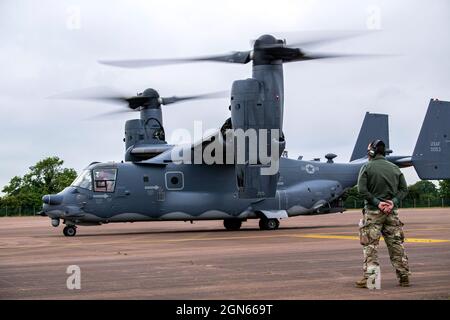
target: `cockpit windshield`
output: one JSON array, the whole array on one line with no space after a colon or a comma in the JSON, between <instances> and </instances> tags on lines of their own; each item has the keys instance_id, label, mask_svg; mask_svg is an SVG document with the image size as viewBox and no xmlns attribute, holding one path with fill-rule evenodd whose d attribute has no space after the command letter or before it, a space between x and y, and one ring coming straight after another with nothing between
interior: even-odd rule
<instances>
[{"instance_id":1,"label":"cockpit windshield","mask_svg":"<svg viewBox=\"0 0 450 320\"><path fill-rule=\"evenodd\" d=\"M97 192L114 192L116 179L117 169L107 169L104 168L100 169L95 169L93 170L94 182L94 191Z\"/></svg>"},{"instance_id":2,"label":"cockpit windshield","mask_svg":"<svg viewBox=\"0 0 450 320\"><path fill-rule=\"evenodd\" d=\"M117 169L102 168L100 169L88 170L84 170L74 181L70 186L78 187L90 190L94 190L94 192L114 192L117 172Z\"/></svg>"},{"instance_id":3,"label":"cockpit windshield","mask_svg":"<svg viewBox=\"0 0 450 320\"><path fill-rule=\"evenodd\" d=\"M89 170L84 170L74 181L72 184L72 186L78 187L90 190L92 190L92 178L91 171Z\"/></svg>"}]
</instances>

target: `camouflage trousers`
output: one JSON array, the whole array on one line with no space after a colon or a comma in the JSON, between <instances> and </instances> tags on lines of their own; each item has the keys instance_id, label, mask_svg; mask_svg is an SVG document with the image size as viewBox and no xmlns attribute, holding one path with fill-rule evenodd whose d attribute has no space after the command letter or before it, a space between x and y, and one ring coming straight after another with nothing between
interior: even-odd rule
<instances>
[{"instance_id":1,"label":"camouflage trousers","mask_svg":"<svg viewBox=\"0 0 450 320\"><path fill-rule=\"evenodd\" d=\"M365 209L363 224L359 229L360 237L360 241L363 247L364 259L363 269L365 278L369 276L368 271L374 267L379 266L378 253L378 246L381 235L383 236L388 249L391 262L396 271L397 277L404 275L409 275L408 258L403 247L404 235L402 228L403 224L398 217L397 209L388 215L378 210L369 210Z\"/></svg>"}]
</instances>

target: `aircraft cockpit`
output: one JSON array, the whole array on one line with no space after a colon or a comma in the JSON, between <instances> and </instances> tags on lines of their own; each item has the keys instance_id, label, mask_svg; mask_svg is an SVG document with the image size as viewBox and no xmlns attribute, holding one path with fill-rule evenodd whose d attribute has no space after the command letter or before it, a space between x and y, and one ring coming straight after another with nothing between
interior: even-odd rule
<instances>
[{"instance_id":1,"label":"aircraft cockpit","mask_svg":"<svg viewBox=\"0 0 450 320\"><path fill-rule=\"evenodd\" d=\"M96 192L105 192L110 193L114 192L117 173L117 169L113 168L94 168L85 170L75 179L71 186L85 189Z\"/></svg>"}]
</instances>

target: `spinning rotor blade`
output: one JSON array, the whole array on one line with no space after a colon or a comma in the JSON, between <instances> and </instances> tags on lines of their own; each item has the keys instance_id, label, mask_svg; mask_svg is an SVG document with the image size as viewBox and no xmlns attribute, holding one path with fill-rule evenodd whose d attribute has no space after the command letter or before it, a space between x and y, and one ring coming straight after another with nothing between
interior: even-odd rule
<instances>
[{"instance_id":1,"label":"spinning rotor blade","mask_svg":"<svg viewBox=\"0 0 450 320\"><path fill-rule=\"evenodd\" d=\"M100 60L99 62L103 64L108 65L119 67L128 68L139 68L156 66L163 65L176 64L196 62L200 62L211 61L217 62L236 63L245 64L250 61L250 51L236 51L226 54L187 58L173 59L148 59L126 60Z\"/></svg>"},{"instance_id":2,"label":"spinning rotor blade","mask_svg":"<svg viewBox=\"0 0 450 320\"><path fill-rule=\"evenodd\" d=\"M118 115L122 115L122 114L134 112L136 110L130 109L121 109L119 110L111 111L95 115L84 119L85 120L89 121L90 120L96 120L100 118L110 117Z\"/></svg>"},{"instance_id":3,"label":"spinning rotor blade","mask_svg":"<svg viewBox=\"0 0 450 320\"><path fill-rule=\"evenodd\" d=\"M148 101L148 97L139 95L135 96L126 96L115 89L107 87L95 87L61 94L48 97L54 99L81 100L90 100L111 103L126 105L131 109L135 109L142 105Z\"/></svg>"},{"instance_id":4,"label":"spinning rotor blade","mask_svg":"<svg viewBox=\"0 0 450 320\"><path fill-rule=\"evenodd\" d=\"M286 47L308 47L317 46L353 38L367 35L376 33L379 31L372 31L363 30L359 31L312 31L294 32L280 33L280 38L289 38L298 39L291 42L287 40ZM277 35L279 33L274 33Z\"/></svg>"},{"instance_id":5,"label":"spinning rotor blade","mask_svg":"<svg viewBox=\"0 0 450 320\"><path fill-rule=\"evenodd\" d=\"M221 91L219 92L209 93L205 94L189 96L185 96L177 97L179 96L166 97L162 97L161 96L160 101L162 105L166 105L184 101L193 100L211 99L220 98L224 98L228 96L230 92L226 91Z\"/></svg>"},{"instance_id":6,"label":"spinning rotor blade","mask_svg":"<svg viewBox=\"0 0 450 320\"><path fill-rule=\"evenodd\" d=\"M294 57L286 59L283 59L283 62L292 62L303 61L323 59L334 59L339 58L337 59L348 58L372 58L389 57L393 57L397 55L375 54L355 54L321 53L306 53L302 52L298 57Z\"/></svg>"},{"instance_id":7,"label":"spinning rotor blade","mask_svg":"<svg viewBox=\"0 0 450 320\"><path fill-rule=\"evenodd\" d=\"M314 31L307 31L305 32L298 32L284 33L284 35L289 35L294 38L303 38L303 41L295 41L287 44L280 40L275 43L265 42L260 42L261 38L267 37L267 35L262 36L253 42L253 50L243 51L235 51L226 54L186 58L164 59L149 59L127 60L101 60L100 63L113 66L127 68L139 68L163 65L199 62L203 62L207 61L245 64L254 59L254 51L261 51L267 53L276 59L280 59L285 62L342 57L371 56L369 55L348 55L326 54L311 54L307 55L302 52L303 47L321 45L333 42L370 34L378 32L376 31Z\"/></svg>"},{"instance_id":8,"label":"spinning rotor blade","mask_svg":"<svg viewBox=\"0 0 450 320\"><path fill-rule=\"evenodd\" d=\"M109 112L104 114L97 115L94 117L102 117L106 115L122 113L128 112L139 111L143 108L160 108L161 105L171 104L191 100L211 99L228 97L230 91L222 91L197 95L187 96L182 96L160 97L158 93L153 89L147 89L135 96L131 96L127 97L120 93L114 89L106 87L97 87L70 92L52 96L48 98L55 99L65 99L88 100L92 100L104 102L111 102L117 104L121 104L127 107L123 109Z\"/></svg>"},{"instance_id":9,"label":"spinning rotor blade","mask_svg":"<svg viewBox=\"0 0 450 320\"><path fill-rule=\"evenodd\" d=\"M382 57L391 56L393 55L377 54L358 54L322 53L320 52L316 53L304 50L305 47L311 47L348 39L365 35L377 33L379 31L342 31L338 32L322 31L306 31L308 32L290 33L296 38L304 38L300 42L299 40L289 43L257 44L254 50L259 49L272 56L279 57L284 62L294 62L321 59L344 58L355 58Z\"/></svg>"},{"instance_id":10,"label":"spinning rotor blade","mask_svg":"<svg viewBox=\"0 0 450 320\"><path fill-rule=\"evenodd\" d=\"M127 98L122 94L116 90L112 88L106 87L94 87L96 88L91 88L74 91L64 93L55 95L48 97L50 99L78 100L90 100L110 103L123 104L127 104Z\"/></svg>"}]
</instances>

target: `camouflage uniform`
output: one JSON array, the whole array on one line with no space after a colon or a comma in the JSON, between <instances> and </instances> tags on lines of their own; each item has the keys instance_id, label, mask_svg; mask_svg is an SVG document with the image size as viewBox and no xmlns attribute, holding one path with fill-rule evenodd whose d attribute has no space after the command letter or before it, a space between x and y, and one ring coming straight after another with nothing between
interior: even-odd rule
<instances>
[{"instance_id":1,"label":"camouflage uniform","mask_svg":"<svg viewBox=\"0 0 450 320\"><path fill-rule=\"evenodd\" d=\"M368 270L372 266L379 266L378 255L378 246L381 235L383 236L386 243L392 264L396 271L398 279L399 278L404 275L409 275L408 259L403 246L404 238L404 234L402 228L403 224L398 217L397 210L393 210L392 214L387 215L378 210L366 210L364 214L363 225L360 229L360 241L363 246L364 260L363 267L365 279L369 276Z\"/></svg>"},{"instance_id":2,"label":"camouflage uniform","mask_svg":"<svg viewBox=\"0 0 450 320\"><path fill-rule=\"evenodd\" d=\"M402 228L403 224L400 220L398 216L397 208L399 201L405 197L407 193L407 188L405 178L397 166L389 162L382 155L377 155L362 167L358 179L358 190L365 199L365 203L363 223L360 227L360 241L363 246L364 260L363 268L365 279L369 276L367 270L379 265L377 248L382 234L386 243L392 264L396 271L398 278L409 275L408 259L403 246L404 238L404 234ZM394 204L394 208L390 214L386 214L378 209L378 205L381 201L392 200Z\"/></svg>"}]
</instances>

